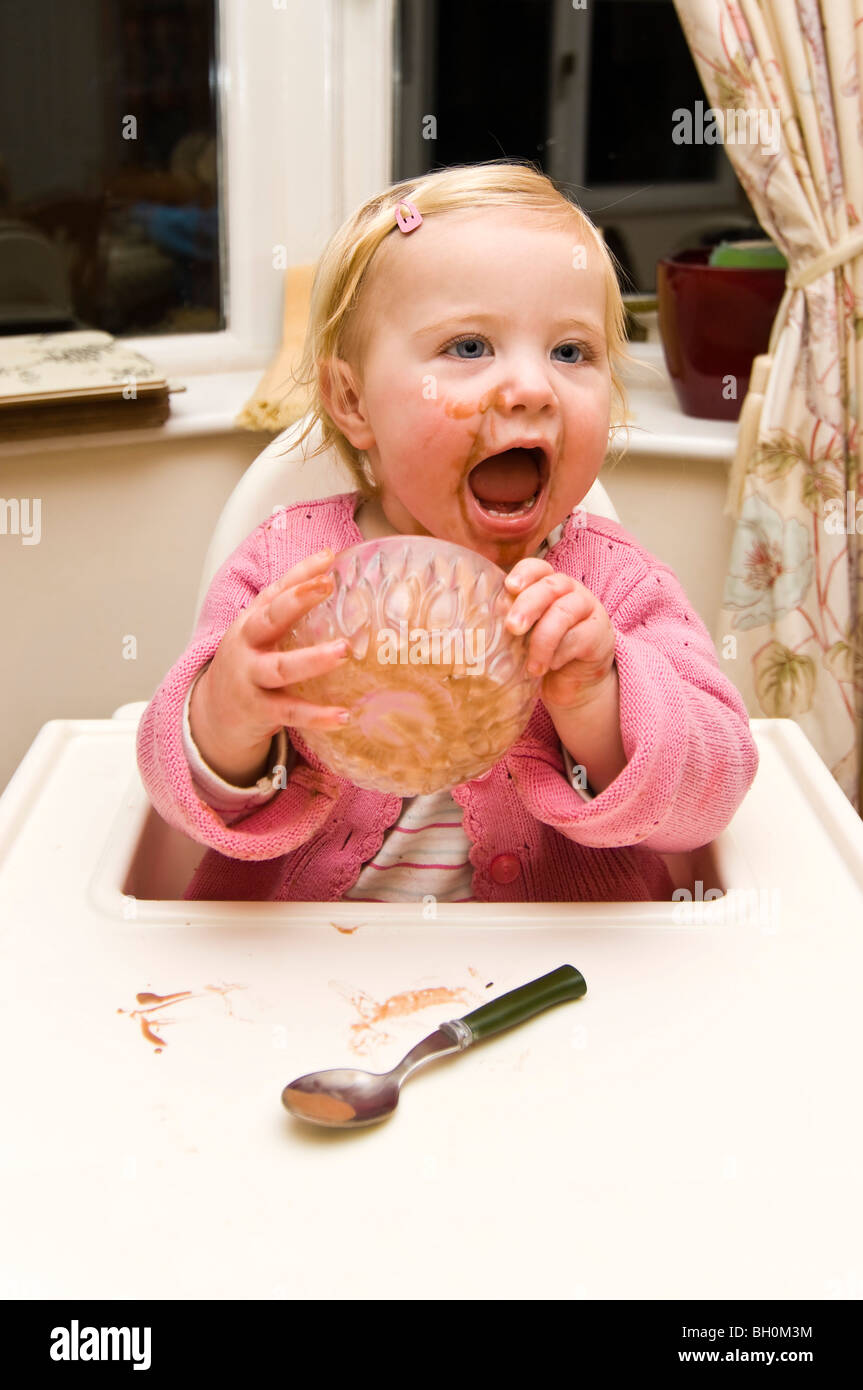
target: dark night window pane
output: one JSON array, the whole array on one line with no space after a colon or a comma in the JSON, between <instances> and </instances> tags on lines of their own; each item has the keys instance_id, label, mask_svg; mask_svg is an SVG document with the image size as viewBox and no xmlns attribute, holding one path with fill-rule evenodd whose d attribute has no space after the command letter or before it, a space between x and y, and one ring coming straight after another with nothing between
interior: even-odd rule
<instances>
[{"instance_id":1,"label":"dark night window pane","mask_svg":"<svg viewBox=\"0 0 863 1390\"><path fill-rule=\"evenodd\" d=\"M589 186L606 183L664 183L713 179L721 152L716 145L683 145L672 143L672 110L678 107L693 111L698 100L708 105L674 7L666 0L603 0L592 7L593 33L590 78L586 181Z\"/></svg>"},{"instance_id":2,"label":"dark night window pane","mask_svg":"<svg viewBox=\"0 0 863 1390\"><path fill-rule=\"evenodd\" d=\"M441 167L456 163L471 163L504 157L536 159L547 139L547 82L535 78L547 72L552 12L548 0L511 0L502 6L498 0L440 0L436 38L440 80L437 92L438 136L435 148L435 163Z\"/></svg>"},{"instance_id":3,"label":"dark night window pane","mask_svg":"<svg viewBox=\"0 0 863 1390\"><path fill-rule=\"evenodd\" d=\"M220 248L218 131L215 81L217 0L2 0L0 7L0 333L45 331L56 328L92 327L123 335L216 331L224 327Z\"/></svg>"}]
</instances>

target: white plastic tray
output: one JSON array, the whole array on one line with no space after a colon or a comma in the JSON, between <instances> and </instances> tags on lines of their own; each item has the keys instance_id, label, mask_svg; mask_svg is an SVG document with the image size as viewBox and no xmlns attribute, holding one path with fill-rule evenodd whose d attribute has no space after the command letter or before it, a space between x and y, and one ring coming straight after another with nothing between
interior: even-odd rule
<instances>
[{"instance_id":1,"label":"white plastic tray","mask_svg":"<svg viewBox=\"0 0 863 1390\"><path fill-rule=\"evenodd\" d=\"M5 1297L240 1298L848 1298L863 1294L863 1217L858 1196L863 1122L858 1104L863 827L799 729L789 721L753 722L762 760L758 779L716 852L727 889L758 889L752 913L686 924L671 904L439 905L437 921L378 904L204 904L135 898L135 917L124 917L123 875L139 849L140 806L128 792L134 769L134 722L56 720L43 729L0 804L0 1037L7 1061L0 1291ZM347 1134L317 1130L285 1115L278 1100L283 1084L309 1069L352 1063L382 1071L439 1023L569 960L586 975L588 995L419 1073L406 1084L397 1114L383 1126ZM190 994L144 1017L157 1041L142 1032L137 993Z\"/></svg>"}]
</instances>

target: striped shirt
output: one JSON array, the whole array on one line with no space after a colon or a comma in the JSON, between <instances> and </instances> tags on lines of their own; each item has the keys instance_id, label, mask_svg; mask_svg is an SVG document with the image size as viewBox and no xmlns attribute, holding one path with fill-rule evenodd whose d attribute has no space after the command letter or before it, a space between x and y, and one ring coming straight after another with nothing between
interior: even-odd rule
<instances>
[{"instance_id":1,"label":"striped shirt","mask_svg":"<svg viewBox=\"0 0 863 1390\"><path fill-rule=\"evenodd\" d=\"M462 826L462 809L447 789L433 793L404 798L399 818L386 834L379 852L362 869L354 886L343 895L343 900L394 902L416 902L429 894L442 901L474 901L472 890L473 867L468 858L469 840Z\"/></svg>"}]
</instances>

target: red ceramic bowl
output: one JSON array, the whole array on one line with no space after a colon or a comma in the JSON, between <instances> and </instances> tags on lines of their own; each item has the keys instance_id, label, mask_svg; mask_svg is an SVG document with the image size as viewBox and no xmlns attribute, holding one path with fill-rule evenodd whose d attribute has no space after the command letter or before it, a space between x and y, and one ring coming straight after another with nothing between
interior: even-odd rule
<instances>
[{"instance_id":1,"label":"red ceramic bowl","mask_svg":"<svg viewBox=\"0 0 863 1390\"><path fill-rule=\"evenodd\" d=\"M686 414L702 418L737 420L748 387L753 358L767 350L772 325L785 288L785 270L709 266L710 247L681 253L657 263L658 318L665 359L680 405Z\"/></svg>"}]
</instances>

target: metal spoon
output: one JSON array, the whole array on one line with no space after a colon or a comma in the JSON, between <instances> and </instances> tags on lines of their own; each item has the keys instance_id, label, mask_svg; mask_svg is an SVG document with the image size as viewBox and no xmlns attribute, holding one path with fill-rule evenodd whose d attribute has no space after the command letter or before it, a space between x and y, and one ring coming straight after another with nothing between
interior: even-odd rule
<instances>
[{"instance_id":1,"label":"metal spoon","mask_svg":"<svg viewBox=\"0 0 863 1390\"><path fill-rule=\"evenodd\" d=\"M586 993L586 983L580 972L572 965L564 965L544 976L488 1002L461 1019L446 1022L412 1049L397 1067L382 1075L354 1069L334 1069L310 1073L291 1082L282 1092L282 1103L295 1116L326 1127L355 1128L384 1120L396 1110L402 1082L421 1065L438 1057L464 1050L475 1042L491 1036L531 1017L554 1004L579 998Z\"/></svg>"}]
</instances>

